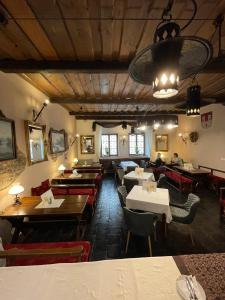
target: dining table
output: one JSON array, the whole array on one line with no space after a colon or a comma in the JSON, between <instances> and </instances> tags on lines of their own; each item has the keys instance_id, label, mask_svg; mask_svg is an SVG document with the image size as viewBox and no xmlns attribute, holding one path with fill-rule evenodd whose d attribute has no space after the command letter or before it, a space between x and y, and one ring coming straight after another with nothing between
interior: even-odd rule
<instances>
[{"instance_id":1,"label":"dining table","mask_svg":"<svg viewBox=\"0 0 225 300\"><path fill-rule=\"evenodd\" d=\"M23 267L4 267L0 268L0 283L1 299L8 300L20 299L27 300L59 300L64 299L69 300L80 299L91 300L96 299L101 300L105 299L116 300L141 300L145 299L164 300L181 300L176 287L178 277L182 274L197 276L196 278L203 288L206 294L207 300L225 299L225 284L224 277L225 253L214 253L212 254L200 254L176 256L133 258L80 263L75 263L44 265Z\"/></svg>"},{"instance_id":2,"label":"dining table","mask_svg":"<svg viewBox=\"0 0 225 300\"><path fill-rule=\"evenodd\" d=\"M120 167L123 168L123 169L126 173L128 167L134 168L139 166L138 165L138 164L133 161L121 161L120 163Z\"/></svg>"},{"instance_id":3,"label":"dining table","mask_svg":"<svg viewBox=\"0 0 225 300\"><path fill-rule=\"evenodd\" d=\"M73 169L75 169L79 172L92 172L101 173L103 172L103 168L102 164L98 163L85 163L87 164L83 163L83 164L78 163L73 166Z\"/></svg>"},{"instance_id":4,"label":"dining table","mask_svg":"<svg viewBox=\"0 0 225 300\"><path fill-rule=\"evenodd\" d=\"M57 220L58 217L61 220L68 220L68 218L72 221L76 221L77 225L77 238L79 238L80 228L80 224L83 212L87 203L88 195L61 195L59 196L55 196L51 204L47 205L41 205L43 202L40 196L34 196L24 197L20 199L21 203L20 205L16 205L12 204L5 208L0 214L0 218L6 219L15 227L15 231L13 237L13 241L17 241L19 233L23 227L24 217L31 218L33 221L38 220L42 220L43 222L47 222L51 220ZM60 199L62 200L60 206L54 204L54 199L58 200Z\"/></svg>"},{"instance_id":5,"label":"dining table","mask_svg":"<svg viewBox=\"0 0 225 300\"><path fill-rule=\"evenodd\" d=\"M65 174L58 176L52 178L51 183L54 184L69 184L76 183L74 184L80 183L85 184L89 183L94 184L96 179L98 175L98 173L79 173L75 174L71 173L65 173Z\"/></svg>"},{"instance_id":6,"label":"dining table","mask_svg":"<svg viewBox=\"0 0 225 300\"><path fill-rule=\"evenodd\" d=\"M132 179L138 180L140 186L141 185L142 185L144 181L153 180L154 182L154 174L150 172L140 172L140 173L133 171L130 172L124 175L124 179L125 178L133 180Z\"/></svg>"}]
</instances>

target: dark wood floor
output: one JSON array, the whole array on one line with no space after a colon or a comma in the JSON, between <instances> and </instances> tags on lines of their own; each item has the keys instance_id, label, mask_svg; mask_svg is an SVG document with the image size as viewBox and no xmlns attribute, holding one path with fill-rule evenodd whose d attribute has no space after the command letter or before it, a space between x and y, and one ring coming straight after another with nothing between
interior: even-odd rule
<instances>
[{"instance_id":1,"label":"dark wood floor","mask_svg":"<svg viewBox=\"0 0 225 300\"><path fill-rule=\"evenodd\" d=\"M193 226L194 235L196 243L193 247L185 227L179 224L171 223L168 227L168 235L165 241L159 237L157 241L153 241L153 256L173 255L197 253L225 252L225 225L219 221L219 206L217 197L215 193L201 188L198 192L201 202ZM113 259L125 257L124 250L126 235L126 228L123 219L123 214L118 197L115 183L113 177L108 176L104 180L99 195L95 214L92 219L88 227L85 238L91 242L92 246L91 260ZM44 224L41 228L32 230L26 238L26 242L69 241L74 239L76 232L74 224L69 223L67 224ZM148 256L147 245L147 240L137 237L132 237L127 257ZM168 185L170 192L170 196L174 201L181 202L185 202L185 197Z\"/></svg>"}]
</instances>

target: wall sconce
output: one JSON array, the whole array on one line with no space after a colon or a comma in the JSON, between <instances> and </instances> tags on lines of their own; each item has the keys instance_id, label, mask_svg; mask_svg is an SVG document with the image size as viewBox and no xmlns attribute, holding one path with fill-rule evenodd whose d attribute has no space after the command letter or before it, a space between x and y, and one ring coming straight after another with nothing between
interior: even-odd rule
<instances>
[{"instance_id":1,"label":"wall sconce","mask_svg":"<svg viewBox=\"0 0 225 300\"><path fill-rule=\"evenodd\" d=\"M188 138L188 136L189 138L188 133L179 133L178 135L185 144L187 144Z\"/></svg>"},{"instance_id":2,"label":"wall sconce","mask_svg":"<svg viewBox=\"0 0 225 300\"><path fill-rule=\"evenodd\" d=\"M124 146L127 140L127 139L126 135L123 135L121 139L121 141L123 145Z\"/></svg>"},{"instance_id":3,"label":"wall sconce","mask_svg":"<svg viewBox=\"0 0 225 300\"><path fill-rule=\"evenodd\" d=\"M46 99L43 104L42 107L38 113L37 114L35 110L33 110L33 122L35 123L40 116L45 107L50 103L49 99Z\"/></svg>"},{"instance_id":4,"label":"wall sconce","mask_svg":"<svg viewBox=\"0 0 225 300\"><path fill-rule=\"evenodd\" d=\"M71 147L74 143L79 141L79 139L80 135L77 133L71 143L70 146Z\"/></svg>"}]
</instances>

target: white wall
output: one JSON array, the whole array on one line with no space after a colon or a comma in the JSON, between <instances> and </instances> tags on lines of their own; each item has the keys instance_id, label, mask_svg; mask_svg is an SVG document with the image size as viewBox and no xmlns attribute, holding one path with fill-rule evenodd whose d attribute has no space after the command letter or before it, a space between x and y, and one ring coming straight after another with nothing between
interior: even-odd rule
<instances>
[{"instance_id":1,"label":"white wall","mask_svg":"<svg viewBox=\"0 0 225 300\"><path fill-rule=\"evenodd\" d=\"M98 125L96 127L96 131L94 132L93 133L92 128L93 120L76 120L76 126L77 132L81 135L94 135L95 137L95 154L81 154L80 149L80 143L81 142L77 143L77 147L78 159L92 159L97 160L100 158L101 154L101 134L118 134L118 157L129 157L128 144L128 135L129 135L131 131L131 127L127 125L127 129L122 129L122 126L120 126L112 128L104 128ZM149 126L145 132L145 154L146 156L150 156L150 151L152 143L152 130ZM123 145L122 141L122 138L125 134L126 138L126 141Z\"/></svg>"},{"instance_id":2,"label":"white wall","mask_svg":"<svg viewBox=\"0 0 225 300\"><path fill-rule=\"evenodd\" d=\"M42 104L46 98L46 96L17 75L0 73L0 109L6 117L15 120L17 147L26 155L25 131L24 128L24 120L32 120L32 111L34 107L37 112L41 108ZM25 171L17 178L16 182L20 182L25 188L24 195L30 195L30 189L40 184L44 180L53 176L57 173L57 168L61 162L70 165L75 154L74 151L74 147L69 150L67 162L64 158L64 154L59 156L53 160L51 156L48 156L48 161L39 163L31 166L27 165ZM39 123L47 126L47 135L50 128L59 129L65 129L71 139L74 136L75 128L74 118L70 116L66 110L57 104L51 104L45 108L39 120ZM6 206L12 200L12 196L8 196L8 188L0 191L0 209Z\"/></svg>"},{"instance_id":3,"label":"white wall","mask_svg":"<svg viewBox=\"0 0 225 300\"><path fill-rule=\"evenodd\" d=\"M214 104L209 106L201 108L201 113L204 113L212 111L213 115L212 127L207 129L202 128L201 123L201 118L199 117L194 118L183 116L179 116L179 127L177 130L174 141L174 147L181 155L186 161L191 161L195 166L202 165L225 171L225 106L218 104ZM191 143L189 140L186 145L178 136L179 132L185 133L189 133L196 130L199 134L199 140L195 143ZM221 176L225 177L221 172L220 174Z\"/></svg>"}]
</instances>

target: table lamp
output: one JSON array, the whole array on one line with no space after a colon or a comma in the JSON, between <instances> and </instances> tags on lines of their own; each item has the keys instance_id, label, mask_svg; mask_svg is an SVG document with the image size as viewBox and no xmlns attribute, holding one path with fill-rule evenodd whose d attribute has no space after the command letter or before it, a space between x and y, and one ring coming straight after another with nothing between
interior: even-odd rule
<instances>
[{"instance_id":1,"label":"table lamp","mask_svg":"<svg viewBox=\"0 0 225 300\"><path fill-rule=\"evenodd\" d=\"M77 166L78 161L77 157L76 159L75 157L73 161L75 166L76 164Z\"/></svg>"},{"instance_id":2,"label":"table lamp","mask_svg":"<svg viewBox=\"0 0 225 300\"><path fill-rule=\"evenodd\" d=\"M15 200L14 205L19 205L21 204L20 197L18 195L24 191L24 187L18 183L19 184L15 184L9 189L8 194L11 195L15 195Z\"/></svg>"},{"instance_id":3,"label":"table lamp","mask_svg":"<svg viewBox=\"0 0 225 300\"><path fill-rule=\"evenodd\" d=\"M61 176L64 176L64 172L66 168L62 163L58 168L59 172L60 170Z\"/></svg>"}]
</instances>

